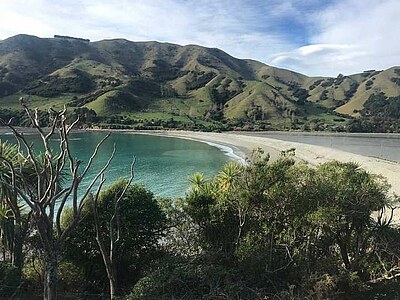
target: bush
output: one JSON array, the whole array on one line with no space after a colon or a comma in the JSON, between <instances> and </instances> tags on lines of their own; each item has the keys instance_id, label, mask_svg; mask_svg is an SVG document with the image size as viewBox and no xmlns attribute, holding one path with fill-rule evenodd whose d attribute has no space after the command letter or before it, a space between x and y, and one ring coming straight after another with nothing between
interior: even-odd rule
<instances>
[{"instance_id":1,"label":"bush","mask_svg":"<svg viewBox=\"0 0 400 300\"><path fill-rule=\"evenodd\" d=\"M6 297L12 295L20 284L20 275L18 269L10 264L5 262L0 262L0 297Z\"/></svg>"},{"instance_id":2,"label":"bush","mask_svg":"<svg viewBox=\"0 0 400 300\"><path fill-rule=\"evenodd\" d=\"M127 190L119 205L119 221L121 225L120 238L116 244L115 258L116 262L119 284L123 288L129 286L137 281L150 262L159 256L159 243L163 236L163 230L165 226L165 217L152 193L140 185L132 185ZM66 247L63 257L74 269L79 267L75 274L81 274L85 280L81 280L88 290L95 292L101 292L108 282L102 258L95 238L96 234L93 213L89 202L85 209L86 218L80 222L76 230L66 242ZM101 239L107 241L109 235L109 223L114 211L114 202L119 196L126 184L125 180L119 180L107 188L100 196L98 207ZM63 217L63 222L68 223L72 213L70 209ZM66 278L73 279L74 275L69 276L65 273Z\"/></svg>"}]
</instances>

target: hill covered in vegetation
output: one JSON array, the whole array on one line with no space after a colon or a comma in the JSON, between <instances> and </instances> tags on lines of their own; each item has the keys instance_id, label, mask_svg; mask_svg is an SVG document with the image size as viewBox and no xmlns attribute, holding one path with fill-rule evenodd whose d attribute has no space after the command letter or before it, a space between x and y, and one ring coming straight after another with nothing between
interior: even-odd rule
<instances>
[{"instance_id":1,"label":"hill covered in vegetation","mask_svg":"<svg viewBox=\"0 0 400 300\"><path fill-rule=\"evenodd\" d=\"M193 45L181 46L169 43L147 42L133 42L123 39L105 40L94 42L85 39L59 36L50 39L24 35L17 35L0 42L0 102L3 115L19 115L15 112L20 109L18 99L23 96L30 104L43 110L52 107L66 106L77 114L81 115L84 123L95 123L99 126L141 128L178 127L210 130L242 128L249 129L353 130L372 120L364 115L367 101L374 101L376 95L383 95L387 101L400 95L400 67L394 67L384 71L369 70L362 73L346 76L339 74L336 78L310 77L291 71L277 68L252 60L237 59L218 49ZM379 131L398 131L398 126L379 126ZM366 126L360 131L369 131Z\"/></svg>"}]
</instances>

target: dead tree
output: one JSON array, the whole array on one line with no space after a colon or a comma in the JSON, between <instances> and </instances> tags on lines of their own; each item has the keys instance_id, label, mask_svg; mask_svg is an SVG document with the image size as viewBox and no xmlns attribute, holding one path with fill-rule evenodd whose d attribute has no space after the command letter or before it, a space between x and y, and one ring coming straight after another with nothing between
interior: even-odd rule
<instances>
[{"instance_id":1,"label":"dead tree","mask_svg":"<svg viewBox=\"0 0 400 300\"><path fill-rule=\"evenodd\" d=\"M33 145L29 143L25 136L14 127L11 122L5 123L12 131L17 141L19 152L23 157L33 165L36 178L34 185L26 181L22 186L16 184L17 166L9 165L12 176L11 183L3 182L15 190L21 200L28 205L32 213L32 219L40 238L44 257L43 258L45 276L44 285L44 299L50 300L57 299L58 265L59 254L63 248L63 243L82 218L82 212L85 200L91 192L100 181L104 182L104 173L109 166L115 154L115 146L108 160L83 192L79 190L80 184L87 174L102 145L111 134L108 134L97 144L85 167L81 167L82 161L73 157L70 148L69 135L73 127L79 122L79 118L68 126L66 118L66 109L59 111L50 110L51 126L47 133L40 125L38 111L31 112L26 105L22 103L25 111L33 126L41 138L41 144L45 152L39 156L34 152ZM72 221L65 227L61 227L61 216L66 206L70 206L72 210ZM59 139L58 147L50 147L50 139L57 134ZM68 181L61 187L59 183L61 177L68 172Z\"/></svg>"},{"instance_id":2,"label":"dead tree","mask_svg":"<svg viewBox=\"0 0 400 300\"><path fill-rule=\"evenodd\" d=\"M101 189L105 181L103 174L101 177L101 181L98 187L96 195L90 197L94 219L96 234L96 238L109 281L110 300L117 298L118 288L116 262L117 245L120 238L120 234L121 224L119 220L119 205L131 183L134 176L134 167L136 159L134 158L131 165L131 175L120 195L114 199L113 208L113 214L109 222L109 231L107 236L102 236L100 228L100 225L98 209L98 201ZM109 248L106 247L105 240L108 240L109 244Z\"/></svg>"}]
</instances>

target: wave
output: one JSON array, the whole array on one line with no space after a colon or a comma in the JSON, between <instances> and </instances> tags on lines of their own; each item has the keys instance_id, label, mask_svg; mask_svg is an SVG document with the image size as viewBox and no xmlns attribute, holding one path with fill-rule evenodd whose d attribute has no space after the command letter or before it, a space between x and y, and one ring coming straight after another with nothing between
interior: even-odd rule
<instances>
[{"instance_id":1,"label":"wave","mask_svg":"<svg viewBox=\"0 0 400 300\"><path fill-rule=\"evenodd\" d=\"M225 155L229 157L233 160L238 162L242 164L245 164L246 162L245 158L245 154L237 148L233 146L230 146L219 144L206 141L202 141L204 142L211 146L213 146L221 150Z\"/></svg>"}]
</instances>

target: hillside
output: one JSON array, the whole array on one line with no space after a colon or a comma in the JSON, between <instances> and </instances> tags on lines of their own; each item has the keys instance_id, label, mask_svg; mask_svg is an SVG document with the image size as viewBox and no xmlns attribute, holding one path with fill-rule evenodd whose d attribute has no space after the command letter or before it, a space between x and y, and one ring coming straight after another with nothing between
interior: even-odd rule
<instances>
[{"instance_id":1,"label":"hillside","mask_svg":"<svg viewBox=\"0 0 400 300\"><path fill-rule=\"evenodd\" d=\"M164 122L207 126L228 123L235 127L254 129L314 129L318 130L344 128L349 119L360 116L366 102L371 95L383 93L387 97L400 96L400 67L381 71L367 71L361 74L333 78L311 77L290 71L269 66L256 61L237 59L220 50L193 45L181 46L167 43L149 42L136 42L120 39L91 42L87 40L62 37L47 39L24 35L17 35L0 42L0 97L1 109L20 110L18 100L21 96L27 99L32 107L45 108L66 106L73 111L94 111L101 122L109 124L158 124Z\"/></svg>"}]
</instances>

